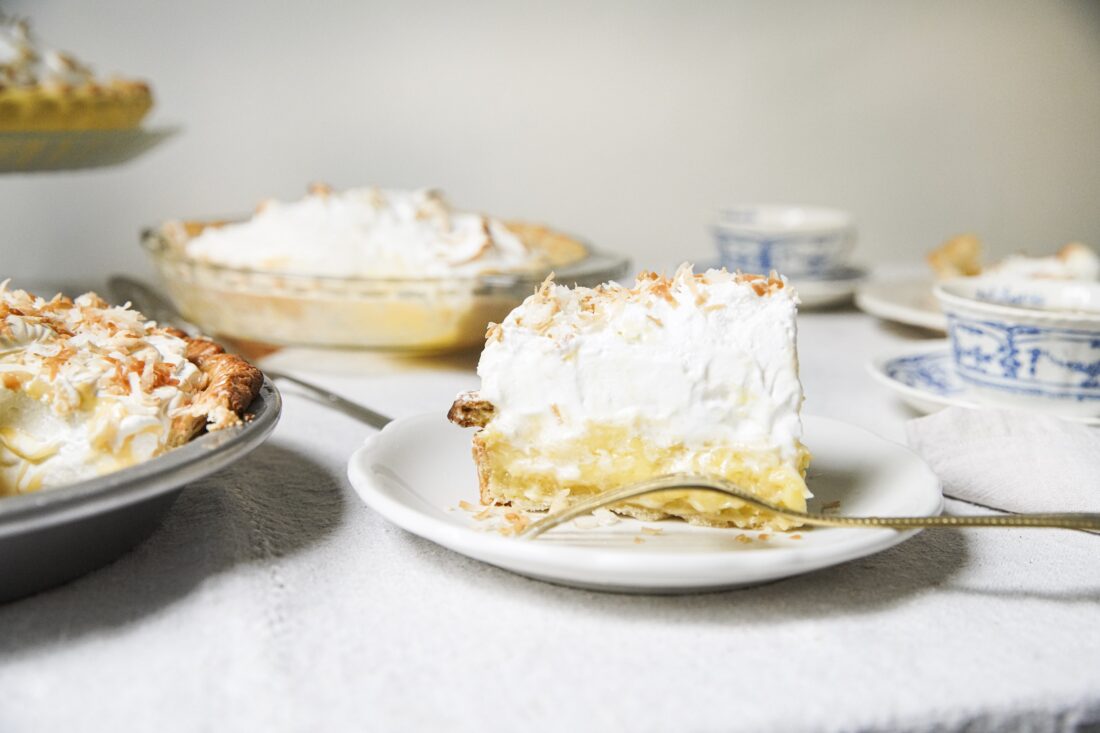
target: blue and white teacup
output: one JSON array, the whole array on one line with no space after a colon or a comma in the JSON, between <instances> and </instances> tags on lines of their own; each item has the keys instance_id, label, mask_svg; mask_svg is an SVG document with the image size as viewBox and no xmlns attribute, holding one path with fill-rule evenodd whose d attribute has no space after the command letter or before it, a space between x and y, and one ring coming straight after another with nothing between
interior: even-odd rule
<instances>
[{"instance_id":1,"label":"blue and white teacup","mask_svg":"<svg viewBox=\"0 0 1100 733\"><path fill-rule=\"evenodd\" d=\"M979 277L948 280L933 289L946 315L955 369L977 398L991 405L1039 410L1068 417L1089 417L1100 415L1100 283Z\"/></svg>"},{"instance_id":2,"label":"blue and white teacup","mask_svg":"<svg viewBox=\"0 0 1100 733\"><path fill-rule=\"evenodd\" d=\"M726 269L765 274L773 270L794 279L823 279L844 268L857 239L852 216L841 210L819 207L780 205L739 205L721 209L714 233L722 264Z\"/></svg>"}]
</instances>

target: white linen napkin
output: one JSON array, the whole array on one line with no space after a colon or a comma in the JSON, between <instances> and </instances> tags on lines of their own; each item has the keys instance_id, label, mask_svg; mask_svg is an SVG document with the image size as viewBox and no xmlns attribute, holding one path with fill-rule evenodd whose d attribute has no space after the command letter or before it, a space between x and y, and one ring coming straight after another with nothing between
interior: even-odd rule
<instances>
[{"instance_id":1,"label":"white linen napkin","mask_svg":"<svg viewBox=\"0 0 1100 733\"><path fill-rule=\"evenodd\" d=\"M943 483L944 493L955 498L993 508L1014 512L1100 512L1100 430L1050 416L1015 411L951 407L934 414L909 421L906 426L910 447L924 458Z\"/></svg>"}]
</instances>

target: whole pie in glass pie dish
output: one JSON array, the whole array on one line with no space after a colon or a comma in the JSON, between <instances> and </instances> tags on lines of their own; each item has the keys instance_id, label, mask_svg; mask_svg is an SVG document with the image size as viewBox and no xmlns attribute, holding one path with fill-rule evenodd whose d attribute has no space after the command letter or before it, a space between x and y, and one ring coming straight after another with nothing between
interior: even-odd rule
<instances>
[{"instance_id":1,"label":"whole pie in glass pie dish","mask_svg":"<svg viewBox=\"0 0 1100 733\"><path fill-rule=\"evenodd\" d=\"M0 132L111 130L136 128L150 109L153 101L149 85L140 80L97 77L88 66L69 54L45 47L34 35L26 19L12 18L0 14Z\"/></svg>"},{"instance_id":2,"label":"whole pie in glass pie dish","mask_svg":"<svg viewBox=\"0 0 1100 733\"><path fill-rule=\"evenodd\" d=\"M623 274L627 260L595 251L578 239L543 225L508 221L454 208L438 191L362 188L339 191L318 183L299 202L263 202L250 219L175 220L146 231L143 239L170 296L183 315L207 331L236 339L279 345L335 346L416 351L443 351L480 344L488 322L501 319L553 270L560 280L592 285Z\"/></svg>"},{"instance_id":3,"label":"whole pie in glass pie dish","mask_svg":"<svg viewBox=\"0 0 1100 733\"><path fill-rule=\"evenodd\" d=\"M258 369L209 340L189 337L181 332L146 320L139 312L123 306L113 307L91 292L71 300L60 295L47 299L9 288L6 281L0 285L0 497L71 485L140 464L186 443L201 434L240 425L251 402L260 391L264 378Z\"/></svg>"}]
</instances>

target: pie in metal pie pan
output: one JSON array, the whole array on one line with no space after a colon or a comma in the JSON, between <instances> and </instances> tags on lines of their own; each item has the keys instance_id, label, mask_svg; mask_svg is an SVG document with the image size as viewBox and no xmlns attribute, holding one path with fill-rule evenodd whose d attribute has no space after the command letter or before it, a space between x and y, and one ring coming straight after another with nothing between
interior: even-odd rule
<instances>
[{"instance_id":1,"label":"pie in metal pie pan","mask_svg":"<svg viewBox=\"0 0 1100 733\"><path fill-rule=\"evenodd\" d=\"M7 602L69 581L112 561L151 534L185 485L216 472L239 460L261 444L276 426L281 410L281 396L267 378L245 412L242 424L201 435L181 446L129 468L78 483L0 499L0 602Z\"/></svg>"}]
</instances>

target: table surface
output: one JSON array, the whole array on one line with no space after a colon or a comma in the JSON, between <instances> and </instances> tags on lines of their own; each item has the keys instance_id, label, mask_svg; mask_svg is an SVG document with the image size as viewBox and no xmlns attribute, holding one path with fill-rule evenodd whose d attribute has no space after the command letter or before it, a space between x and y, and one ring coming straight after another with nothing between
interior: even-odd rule
<instances>
[{"instance_id":1,"label":"table surface","mask_svg":"<svg viewBox=\"0 0 1100 733\"><path fill-rule=\"evenodd\" d=\"M809 575L750 589L679 597L627 596L575 590L532 581L457 555L390 525L361 503L345 480L345 461L372 430L286 389L284 419L268 443L238 465L186 489L154 536L112 565L61 588L0 608L0 730L84 728L181 730L224 729L631 730L1003 729L1066 730L1100 718L1100 538L1055 530L948 530L924 533L886 552ZM807 413L840 418L902 442L904 421L914 416L866 374L866 361L926 335L845 310L801 315L799 340ZM475 354L433 359L286 351L267 358L269 366L291 369L393 417L446 409L457 391L476 387ZM972 511L965 503L949 502L948 512Z\"/></svg>"}]
</instances>

